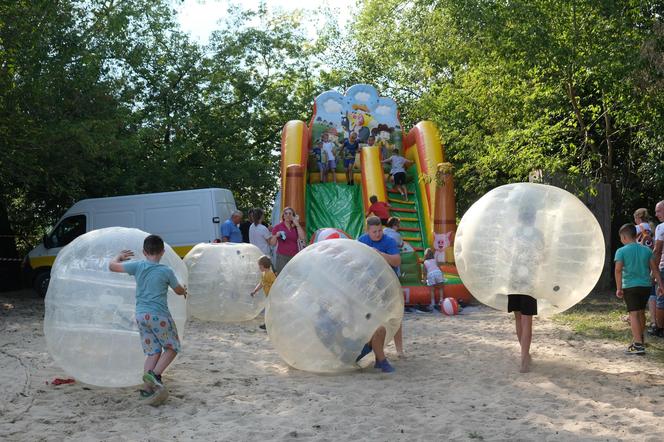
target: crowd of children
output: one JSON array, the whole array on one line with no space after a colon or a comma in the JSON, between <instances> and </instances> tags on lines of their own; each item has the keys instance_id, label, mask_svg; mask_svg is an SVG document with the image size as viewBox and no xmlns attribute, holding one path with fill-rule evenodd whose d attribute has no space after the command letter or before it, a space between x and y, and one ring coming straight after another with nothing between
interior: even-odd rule
<instances>
[{"instance_id":1,"label":"crowd of children","mask_svg":"<svg viewBox=\"0 0 664 442\"><path fill-rule=\"evenodd\" d=\"M632 342L624 352L628 355L642 355L646 353L645 344L646 333L654 337L664 337L664 287L662 283L664 276L664 262L662 254L662 247L664 243L664 200L656 204L655 215L661 223L655 229L650 219L647 209L641 208L634 212L634 224L624 224L619 231L620 242L624 245L615 252L615 268L616 296L624 300L628 314L627 321L629 322L632 336ZM646 309L649 310L651 323L649 327L646 326Z\"/></svg>"},{"instance_id":2,"label":"crowd of children","mask_svg":"<svg viewBox=\"0 0 664 442\"><path fill-rule=\"evenodd\" d=\"M340 145L335 135L331 137L328 132L324 132L318 141L314 141L311 152L311 158L317 165L322 183L329 182L329 174L331 174L331 182L337 183L336 171L338 160L343 158L343 165L347 185L354 185L354 169L356 161L356 156L360 153L363 146L376 146L380 148L381 163L390 165L390 172L395 188L407 202L408 196L406 189L406 169L412 163L401 155L398 147L391 148L391 154L388 158L388 149L386 143L381 140L377 142L375 136L370 136L366 139L366 143L361 143L356 132L352 132Z\"/></svg>"}]
</instances>

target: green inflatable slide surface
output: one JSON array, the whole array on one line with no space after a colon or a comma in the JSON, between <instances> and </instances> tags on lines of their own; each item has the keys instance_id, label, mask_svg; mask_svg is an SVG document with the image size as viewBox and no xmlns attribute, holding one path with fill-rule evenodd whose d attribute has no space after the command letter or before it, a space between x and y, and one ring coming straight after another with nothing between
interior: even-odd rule
<instances>
[{"instance_id":1,"label":"green inflatable slide surface","mask_svg":"<svg viewBox=\"0 0 664 442\"><path fill-rule=\"evenodd\" d=\"M364 218L361 189L358 185L349 186L345 184L319 183L306 185L305 205L306 215L306 227L308 240L310 240L314 232L321 228L332 227L342 229L353 238L357 238L363 233L364 225Z\"/></svg>"}]
</instances>

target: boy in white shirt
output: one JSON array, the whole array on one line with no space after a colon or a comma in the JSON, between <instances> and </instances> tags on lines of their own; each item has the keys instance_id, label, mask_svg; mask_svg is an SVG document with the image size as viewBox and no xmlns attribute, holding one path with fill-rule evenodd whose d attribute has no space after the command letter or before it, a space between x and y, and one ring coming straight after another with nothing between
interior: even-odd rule
<instances>
[{"instance_id":1,"label":"boy in white shirt","mask_svg":"<svg viewBox=\"0 0 664 442\"><path fill-rule=\"evenodd\" d=\"M336 176L336 159L335 154L338 149L337 143L329 140L329 135L327 132L322 135L322 150L327 158L327 163L325 169L324 176L322 181L325 182L327 181L327 171L331 171L333 181L336 185L337 181Z\"/></svg>"}]
</instances>

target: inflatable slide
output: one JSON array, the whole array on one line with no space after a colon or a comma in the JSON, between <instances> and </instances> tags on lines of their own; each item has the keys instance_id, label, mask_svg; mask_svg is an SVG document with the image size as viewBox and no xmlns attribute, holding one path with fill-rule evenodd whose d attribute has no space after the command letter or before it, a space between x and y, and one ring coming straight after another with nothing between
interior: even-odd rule
<instances>
[{"instance_id":1,"label":"inflatable slide","mask_svg":"<svg viewBox=\"0 0 664 442\"><path fill-rule=\"evenodd\" d=\"M407 305L439 303L443 297L452 297L466 301L471 299L470 293L462 284L455 267L453 250L456 221L454 188L451 164L445 162L443 149L437 128L432 122L424 121L417 124L404 137L396 104L391 98L380 97L373 85L360 84L350 87L344 94L334 91L324 92L315 98L312 118L308 125L302 121L290 121L283 127L281 145L281 188L275 206L277 212L288 206L294 208L310 238L321 228L341 229L354 239L363 233L365 216L371 195L391 205L389 214L400 219L400 233L404 241L400 279ZM393 187L389 173L389 165L380 162L392 155L395 148L413 164L407 169L408 200L404 199ZM436 289L432 298L430 288L423 284L421 270L423 253L426 248L432 248L447 280L445 286ZM329 160L325 148L335 156L336 167L321 175L318 159ZM349 155L350 149L341 149L351 136L360 144L355 156ZM352 176L353 184L349 185L345 165L353 160Z\"/></svg>"}]
</instances>

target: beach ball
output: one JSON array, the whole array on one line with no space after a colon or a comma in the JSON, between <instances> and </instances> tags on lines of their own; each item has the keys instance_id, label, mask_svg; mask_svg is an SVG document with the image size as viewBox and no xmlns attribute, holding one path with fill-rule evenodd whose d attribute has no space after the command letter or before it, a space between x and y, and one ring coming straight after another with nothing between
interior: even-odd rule
<instances>
[{"instance_id":1,"label":"beach ball","mask_svg":"<svg viewBox=\"0 0 664 442\"><path fill-rule=\"evenodd\" d=\"M184 261L189 272L188 305L190 315L201 320L228 322L239 322L253 319L264 309L266 297L261 289L253 298L250 294L260 281L262 276L257 262L263 254L258 247L247 243L199 243L185 256Z\"/></svg>"},{"instance_id":2,"label":"beach ball","mask_svg":"<svg viewBox=\"0 0 664 442\"><path fill-rule=\"evenodd\" d=\"M49 352L57 364L69 375L84 383L106 387L123 387L136 385L142 382L144 355L135 318L136 286L135 278L129 274L111 272L108 267L111 259L124 249L134 251L134 260L143 259L143 241L149 234L137 229L113 227L89 232L77 238L59 252L51 271L51 278L45 300L44 334ZM186 319L186 299L177 295L169 287L168 294L168 307L175 321L179 337L183 338ZM165 245L165 253L160 262L172 269L181 285L187 285L187 270L183 262L170 246Z\"/></svg>"},{"instance_id":3,"label":"beach ball","mask_svg":"<svg viewBox=\"0 0 664 442\"><path fill-rule=\"evenodd\" d=\"M601 274L605 258L605 246L603 234L596 218L580 200L569 192L553 186L529 183L508 184L494 189L476 201L464 215L457 230L455 240L455 259L460 278L475 298L483 303L500 310L507 310L507 294L525 294L538 299L538 311L542 316L561 312L575 305L593 289Z\"/></svg>"},{"instance_id":4,"label":"beach ball","mask_svg":"<svg viewBox=\"0 0 664 442\"><path fill-rule=\"evenodd\" d=\"M404 300L400 284L394 271L377 251L357 241L345 239L339 239L334 241L322 241L309 246L296 255L284 268L272 287L266 312L266 325L270 340L283 360L294 368L319 373L333 373L356 369L355 359L376 330L381 326L386 328L388 341L392 338L400 326L403 315Z\"/></svg>"},{"instance_id":5,"label":"beach ball","mask_svg":"<svg viewBox=\"0 0 664 442\"><path fill-rule=\"evenodd\" d=\"M324 240L333 239L351 239L350 235L349 235L341 229L333 228L323 228L315 231L312 236L310 244L313 244Z\"/></svg>"},{"instance_id":6,"label":"beach ball","mask_svg":"<svg viewBox=\"0 0 664 442\"><path fill-rule=\"evenodd\" d=\"M460 309L457 300L454 298L444 298L441 304L441 311L444 315L449 316L457 315Z\"/></svg>"}]
</instances>

